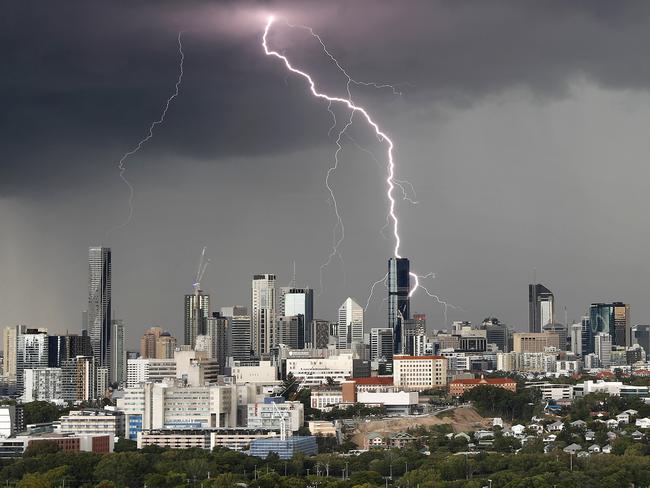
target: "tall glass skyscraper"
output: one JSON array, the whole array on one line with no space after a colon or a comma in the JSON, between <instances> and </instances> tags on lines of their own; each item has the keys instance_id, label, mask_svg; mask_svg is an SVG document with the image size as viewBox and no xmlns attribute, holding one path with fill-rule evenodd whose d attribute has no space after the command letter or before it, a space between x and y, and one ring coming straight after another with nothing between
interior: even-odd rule
<instances>
[{"instance_id":1,"label":"tall glass skyscraper","mask_svg":"<svg viewBox=\"0 0 650 488\"><path fill-rule=\"evenodd\" d=\"M205 335L207 328L207 320L210 315L210 295L206 294L198 288L195 293L185 295L184 310L184 344L195 348L196 337L199 335Z\"/></svg>"},{"instance_id":2,"label":"tall glass skyscraper","mask_svg":"<svg viewBox=\"0 0 650 488\"><path fill-rule=\"evenodd\" d=\"M89 333L96 364L100 367L110 368L111 358L111 281L111 249L106 247L89 247L89 289L88 308L87 312Z\"/></svg>"},{"instance_id":3,"label":"tall glass skyscraper","mask_svg":"<svg viewBox=\"0 0 650 488\"><path fill-rule=\"evenodd\" d=\"M393 333L393 349L395 354L399 354L403 353L403 346L402 328L405 321L410 319L410 307L409 303L410 281L410 264L408 258L390 258L388 261L388 327L392 329Z\"/></svg>"},{"instance_id":4,"label":"tall glass skyscraper","mask_svg":"<svg viewBox=\"0 0 650 488\"><path fill-rule=\"evenodd\" d=\"M552 292L542 284L529 284L529 332L536 333L542 332L543 326L549 323L554 323L554 296Z\"/></svg>"},{"instance_id":5,"label":"tall glass skyscraper","mask_svg":"<svg viewBox=\"0 0 650 488\"><path fill-rule=\"evenodd\" d=\"M276 339L277 332L275 323L276 313L276 277L272 274L253 275L251 295L251 336L252 348L258 357L263 354L268 354L273 346L277 344Z\"/></svg>"},{"instance_id":6,"label":"tall glass skyscraper","mask_svg":"<svg viewBox=\"0 0 650 488\"><path fill-rule=\"evenodd\" d=\"M608 333L612 338L612 344L619 346L631 346L632 342L630 335L629 305L619 302L611 303L593 303L590 307L590 319L591 329L594 335L600 332Z\"/></svg>"}]
</instances>

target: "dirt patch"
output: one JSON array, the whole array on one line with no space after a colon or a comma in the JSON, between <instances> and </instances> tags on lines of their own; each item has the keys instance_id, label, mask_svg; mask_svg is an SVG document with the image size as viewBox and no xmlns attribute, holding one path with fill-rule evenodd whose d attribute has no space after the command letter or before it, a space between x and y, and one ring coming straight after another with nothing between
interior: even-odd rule
<instances>
[{"instance_id":1,"label":"dirt patch","mask_svg":"<svg viewBox=\"0 0 650 488\"><path fill-rule=\"evenodd\" d=\"M383 436L387 437L394 433L405 431L409 428L417 425L428 426L450 424L455 432L463 432L474 431L479 429L492 427L492 418L485 418L481 416L471 407L460 407L453 410L453 416L440 416L432 415L412 417L404 417L388 418L380 420L372 420L368 422L361 422L351 438L360 448L364 447L366 436L372 432L376 432Z\"/></svg>"}]
</instances>

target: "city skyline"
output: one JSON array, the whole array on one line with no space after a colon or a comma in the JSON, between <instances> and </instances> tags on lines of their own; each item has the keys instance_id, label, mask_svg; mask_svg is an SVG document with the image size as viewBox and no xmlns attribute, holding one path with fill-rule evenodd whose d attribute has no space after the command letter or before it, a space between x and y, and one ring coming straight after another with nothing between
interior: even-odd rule
<instances>
[{"instance_id":1,"label":"city skyline","mask_svg":"<svg viewBox=\"0 0 650 488\"><path fill-rule=\"evenodd\" d=\"M125 319L130 348L146 326L159 325L180 337L177 297L190 293L198 251L206 245L213 258L202 285L222 304L248 304L248 277L262 270L275 273L282 285L290 282L292 261L297 263L298 283L319 292L319 270L330 249L331 228L335 222L323 180L333 154L329 113L305 95L305 86L261 53L259 42L264 22L255 3L210 12L195 4L160 7L145 3L127 15L114 5L93 9L79 5L78 18L86 20L64 28L64 10L47 7L52 29L40 44L46 58L63 62L41 63L31 48L30 25L39 21L29 9L15 4L7 10L9 42L18 47L12 78L3 80L4 93L21 93L20 102L6 98L6 153L0 187L1 247L0 320L3 326L22 323L59 332L79 330L79 312L85 308L82 252L98 242L117 251L113 300L119 316ZM649 6L559 5L502 4L466 11L441 3L414 2L408 10L389 5L371 9L366 3L320 7L273 1L266 7L313 26L356 77L397 84L401 94L355 86L354 92L392 132L399 159L398 176L415 184L418 205L399 199L404 251L419 272L437 274L428 284L433 292L467 311L449 310L449 320L479 321L492 315L518 330L525 330L526 315L521 292L534 268L557 296L556 313L567 307L570 320L578 320L590 303L621 299L633 306L632 322L646 322L649 267L642 244L650 233L645 223L645 129L650 123L649 81L636 46L646 44L648 33L639 27L650 14ZM342 300L351 295L363 303L392 248L379 234L385 218L384 176L369 154L356 148L355 141L381 161L381 149L363 127L355 127L344 144L340 166L332 179L347 230L341 257L324 269L324 289L316 301L315 317L330 318ZM178 79L178 30L184 30L185 83L152 141L129 164L129 177L135 186L134 221L106 235L126 215L129 197L116 169L119 157L143 135ZM342 86L312 38L281 32L277 40L288 45L294 58L310 57L327 87ZM423 296L414 296L411 310L426 313L431 327L441 326L443 307ZM385 309L375 300L366 313L366 323L382 327ZM617 236L601 232L601 220L619 215ZM410 35L388 28L391 22L410 22ZM559 32L540 48L535 32ZM542 48L544 64L521 54ZM388 50L379 49L372 33L382 31ZM32 307L25 288L42 298L41 307ZM514 52L502 47L514 36L520 39ZM615 199L591 190L606 184ZM135 19L147 19L148 32L141 32ZM577 20L580 28L567 28L566 17ZM52 105L59 107L56 124L51 122ZM613 50L627 56L594 55ZM249 120L245 128L227 121ZM634 236L621 246L619 235Z\"/></svg>"}]
</instances>

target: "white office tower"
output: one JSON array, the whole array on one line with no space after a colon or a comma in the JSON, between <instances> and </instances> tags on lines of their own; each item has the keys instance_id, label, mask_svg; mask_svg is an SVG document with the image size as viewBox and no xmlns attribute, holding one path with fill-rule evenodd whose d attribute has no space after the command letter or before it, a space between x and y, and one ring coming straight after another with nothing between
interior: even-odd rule
<instances>
[{"instance_id":1,"label":"white office tower","mask_svg":"<svg viewBox=\"0 0 650 488\"><path fill-rule=\"evenodd\" d=\"M106 247L89 247L89 254L88 319L89 334L97 367L109 367L111 358L110 354L112 342L111 337L111 310L112 277L111 264L112 258L111 249Z\"/></svg>"},{"instance_id":2,"label":"white office tower","mask_svg":"<svg viewBox=\"0 0 650 488\"><path fill-rule=\"evenodd\" d=\"M612 341L611 337L608 333L604 332L600 332L595 335L594 340L595 342L594 351L597 356L599 360L600 367L607 368L611 365L611 361Z\"/></svg>"},{"instance_id":3,"label":"white office tower","mask_svg":"<svg viewBox=\"0 0 650 488\"><path fill-rule=\"evenodd\" d=\"M184 340L183 344L193 348L196 344L196 337L199 335L206 335L207 320L210 315L210 296L198 289L192 294L185 295L184 310Z\"/></svg>"},{"instance_id":4,"label":"white office tower","mask_svg":"<svg viewBox=\"0 0 650 488\"><path fill-rule=\"evenodd\" d=\"M570 346L573 353L578 355L582 355L582 323L573 323L570 327Z\"/></svg>"},{"instance_id":5,"label":"white office tower","mask_svg":"<svg viewBox=\"0 0 650 488\"><path fill-rule=\"evenodd\" d=\"M381 359L392 360L393 354L393 332L391 328L371 328L370 335L370 360L375 361Z\"/></svg>"},{"instance_id":6,"label":"white office tower","mask_svg":"<svg viewBox=\"0 0 650 488\"><path fill-rule=\"evenodd\" d=\"M4 354L3 359L3 374L5 379L10 382L15 382L17 373L17 352L18 336L27 330L27 326L23 325L5 327L3 341L3 350Z\"/></svg>"},{"instance_id":7,"label":"white office tower","mask_svg":"<svg viewBox=\"0 0 650 488\"><path fill-rule=\"evenodd\" d=\"M25 329L24 333L18 335L17 342L16 361L17 379L16 383L18 392L22 393L24 389L24 373L25 369L44 368L48 367L48 342L47 329Z\"/></svg>"},{"instance_id":8,"label":"white office tower","mask_svg":"<svg viewBox=\"0 0 650 488\"><path fill-rule=\"evenodd\" d=\"M338 331L337 329L338 342L337 347L340 349L349 349L353 342L363 343L363 329L364 311L362 307L351 298L349 296L339 309L338 318Z\"/></svg>"},{"instance_id":9,"label":"white office tower","mask_svg":"<svg viewBox=\"0 0 650 488\"><path fill-rule=\"evenodd\" d=\"M112 347L111 351L110 382L122 385L126 379L126 361L125 338L125 325L123 319L116 319L112 321Z\"/></svg>"},{"instance_id":10,"label":"white office tower","mask_svg":"<svg viewBox=\"0 0 650 488\"><path fill-rule=\"evenodd\" d=\"M251 316L252 320L251 327L252 348L256 356L260 357L263 354L268 354L273 346L276 345L276 327L275 323L276 307L276 279L275 275L269 274L262 274L258 275L254 275L252 282L251 305Z\"/></svg>"}]
</instances>

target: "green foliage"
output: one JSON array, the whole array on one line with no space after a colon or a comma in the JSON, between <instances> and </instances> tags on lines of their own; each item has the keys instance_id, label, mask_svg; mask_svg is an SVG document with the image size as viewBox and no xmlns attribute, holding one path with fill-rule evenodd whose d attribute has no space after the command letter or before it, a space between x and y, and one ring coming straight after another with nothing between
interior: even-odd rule
<instances>
[{"instance_id":1,"label":"green foliage","mask_svg":"<svg viewBox=\"0 0 650 488\"><path fill-rule=\"evenodd\" d=\"M512 421L523 421L528 420L539 410L540 404L540 392L536 389L531 388L518 390L516 393L505 389L488 385L479 385L465 393L463 397L464 401L471 401L474 407L484 416L497 416L506 418Z\"/></svg>"},{"instance_id":2,"label":"green foliage","mask_svg":"<svg viewBox=\"0 0 650 488\"><path fill-rule=\"evenodd\" d=\"M30 424L51 422L58 419L63 414L67 412L58 409L54 404L44 401L36 401L23 404L24 410L24 416L25 424Z\"/></svg>"},{"instance_id":3,"label":"green foliage","mask_svg":"<svg viewBox=\"0 0 650 488\"><path fill-rule=\"evenodd\" d=\"M27 457L41 456L42 455L51 454L61 451L58 445L55 441L44 440L36 442L32 442L25 451L24 456Z\"/></svg>"}]
</instances>

